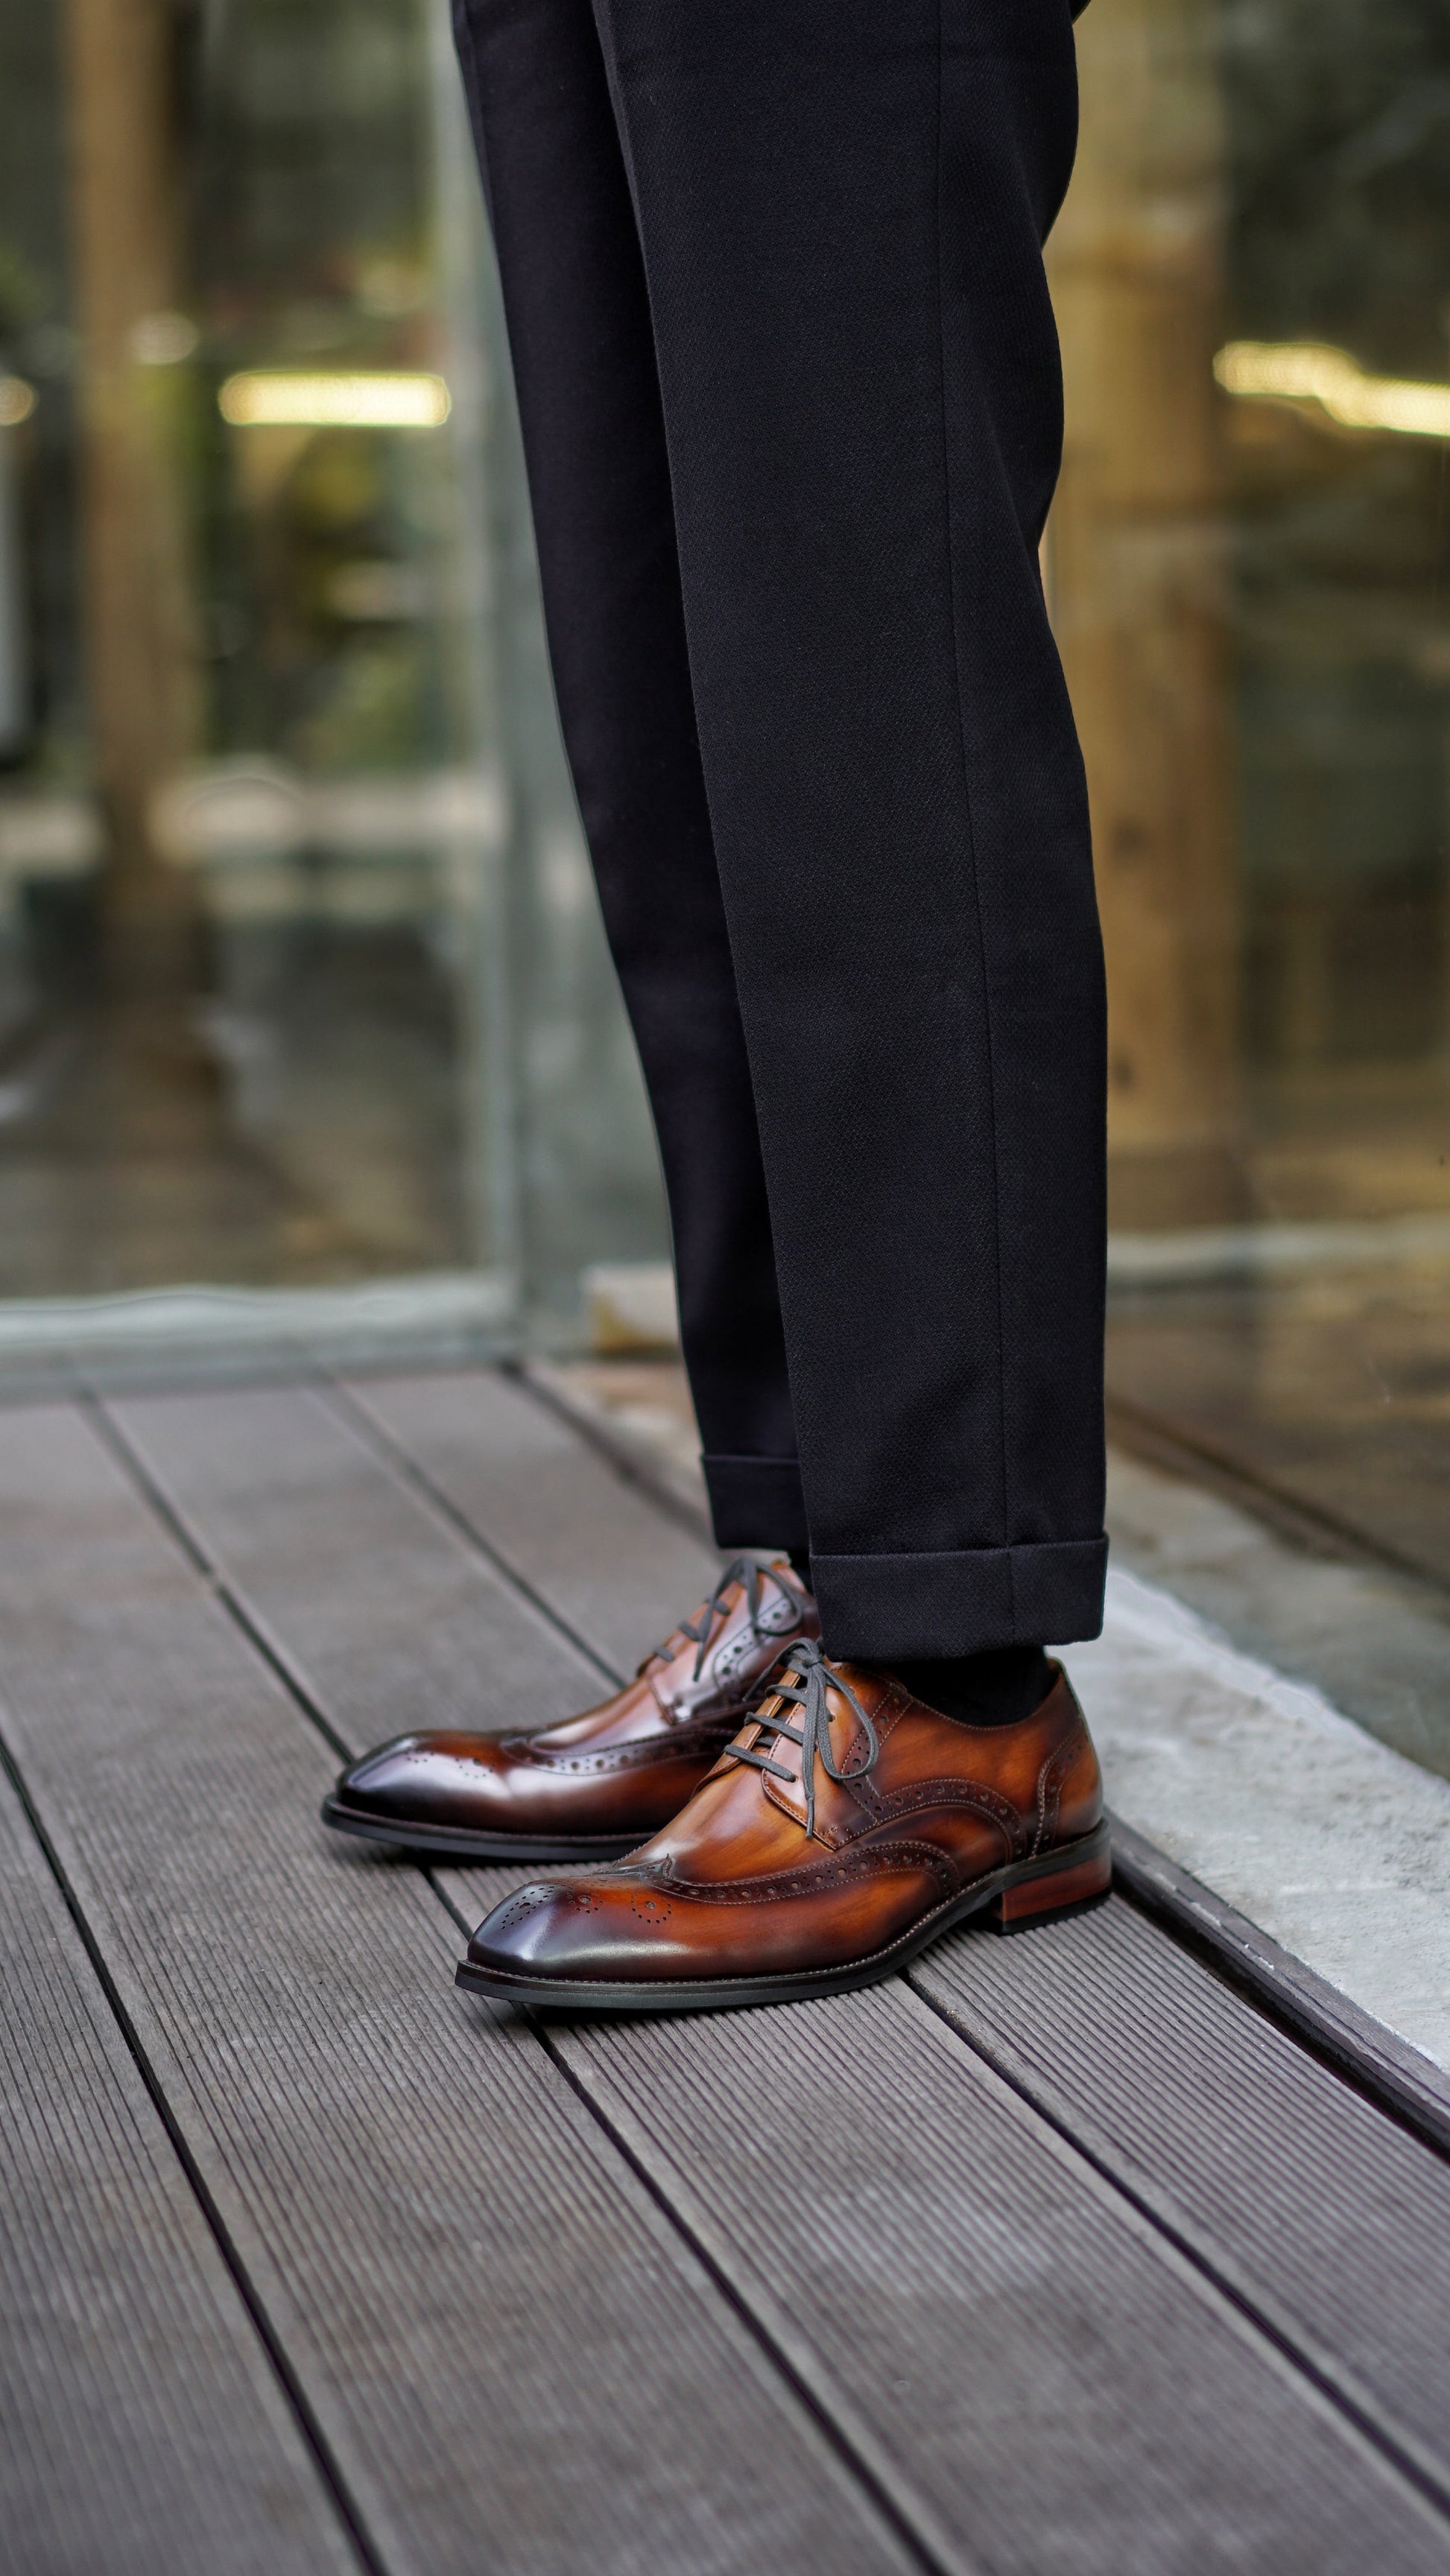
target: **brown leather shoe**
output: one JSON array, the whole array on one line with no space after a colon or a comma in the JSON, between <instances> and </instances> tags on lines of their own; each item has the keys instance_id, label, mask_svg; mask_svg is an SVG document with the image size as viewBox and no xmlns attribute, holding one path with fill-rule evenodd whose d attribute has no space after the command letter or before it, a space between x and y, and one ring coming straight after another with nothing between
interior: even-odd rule
<instances>
[{"instance_id":1,"label":"brown leather shoe","mask_svg":"<svg viewBox=\"0 0 1450 2576\"><path fill-rule=\"evenodd\" d=\"M865 1985L889 1975L962 1918L982 1910L1005 1931L1105 1895L1112 1874L1098 1763L1081 1710L1061 1669L1040 1708L1017 1724L976 1729L929 1709L890 1674L830 1661L809 1643L782 1657L782 1678L678 1817L624 1864L561 1881L535 1883L498 1905L474 1934L456 1980L499 1998L593 2012L630 2013L787 2001Z\"/></svg>"},{"instance_id":2,"label":"brown leather shoe","mask_svg":"<svg viewBox=\"0 0 1450 2576\"><path fill-rule=\"evenodd\" d=\"M727 1569L709 1600L645 1658L632 1682L582 1715L531 1733L416 1732L391 1740L344 1770L321 1811L327 1824L352 1833L457 1860L593 1860L631 1851L679 1810L738 1731L784 1646L819 1633L815 1605L784 1561L766 1568L742 1558Z\"/></svg>"}]
</instances>

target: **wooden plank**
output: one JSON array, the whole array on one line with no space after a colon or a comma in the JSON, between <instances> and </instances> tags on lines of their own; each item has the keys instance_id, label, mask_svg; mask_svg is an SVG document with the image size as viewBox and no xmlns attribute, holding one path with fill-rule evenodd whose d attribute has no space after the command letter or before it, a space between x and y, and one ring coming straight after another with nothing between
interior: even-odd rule
<instances>
[{"instance_id":1,"label":"wooden plank","mask_svg":"<svg viewBox=\"0 0 1450 2576\"><path fill-rule=\"evenodd\" d=\"M338 2576L359 2564L335 2505L143 2082L10 1783L0 1771L0 2059L0 2567L17 2572L106 2569L109 2576L154 2576L158 2567L209 2569L219 2576Z\"/></svg>"},{"instance_id":2,"label":"wooden plank","mask_svg":"<svg viewBox=\"0 0 1450 2576\"><path fill-rule=\"evenodd\" d=\"M1118 1900L1094 1914L1010 1944L951 1939L911 1972L918 1989L1196 2255L1450 2500L1450 2163L1383 2114L1129 1906Z\"/></svg>"},{"instance_id":3,"label":"wooden plank","mask_svg":"<svg viewBox=\"0 0 1450 2576\"><path fill-rule=\"evenodd\" d=\"M445 1520L378 1467L354 1426L312 1388L292 1386L143 1397L110 1403L108 1411L156 1484L201 1533L200 1543L263 1633L285 1629L291 1657L309 1694L332 1707L338 1733L355 1750L416 1726L487 1727L549 1722L591 1702L607 1685L603 1659L580 1650ZM353 1650L359 1594L366 1594L370 1655L363 1665Z\"/></svg>"},{"instance_id":4,"label":"wooden plank","mask_svg":"<svg viewBox=\"0 0 1450 2576\"><path fill-rule=\"evenodd\" d=\"M832 2409L865 2421L913 2499L920 2528L961 2534L995 2576L1147 2576L1166 2567L1247 2572L1450 2566L1447 2524L1220 2298L985 2066L952 2046L953 2034L900 1985L775 2012L560 2030L554 2043L591 2100L730 2275L749 2310L796 2338L800 2367Z\"/></svg>"},{"instance_id":5,"label":"wooden plank","mask_svg":"<svg viewBox=\"0 0 1450 2576\"><path fill-rule=\"evenodd\" d=\"M1112 2576L1167 2567L1277 2571L1291 2563L1356 2572L1370 2561L1406 2569L1450 2566L1450 2535L1409 2484L1141 2217L902 1985L780 2012L709 2016L631 2029L552 2029L549 2045L711 2262L861 2457L880 2462L924 2554L945 2566L968 2554L1025 2576ZM205 1439L178 1439L185 1417L171 1408L162 1437L143 1407L125 1410L213 1554L221 1553L206 1494L210 1478L232 1486L225 1413L211 1416ZM315 1675L314 1621L337 1643L327 1677L341 1707L372 1652L373 1592L360 1571L337 1565L338 1600L297 1604L298 1655ZM262 1486L246 1518L245 1582L286 1654L293 1630L274 1607ZM574 1536L607 1572L617 1526L612 1510L590 1509ZM497 1874L439 1873L465 1917L494 1895Z\"/></svg>"},{"instance_id":6,"label":"wooden plank","mask_svg":"<svg viewBox=\"0 0 1450 2576\"><path fill-rule=\"evenodd\" d=\"M1286 1949L1116 1816L1111 1821L1116 1885L1178 1942L1203 1955L1264 2012L1332 2068L1444 2154L1450 2153L1450 2075Z\"/></svg>"},{"instance_id":7,"label":"wooden plank","mask_svg":"<svg viewBox=\"0 0 1450 2576\"><path fill-rule=\"evenodd\" d=\"M450 1985L457 1934L420 1872L375 1860L322 1831L315 1812L334 1758L77 1414L47 1409L0 1420L0 1683L23 1776L168 2106L320 2430L379 2564L441 2576L631 2576L658 2565L747 2576L773 2563L879 2573L907 2565L893 2534L520 2018L471 2013ZM338 1549L323 1527L316 1576L339 1623L386 1599L365 1556ZM477 1656L491 1654L500 1595L478 1583ZM450 1542L410 1503L430 1544L446 1556ZM382 1474L355 1449L363 1483Z\"/></svg>"},{"instance_id":8,"label":"wooden plank","mask_svg":"<svg viewBox=\"0 0 1450 2576\"><path fill-rule=\"evenodd\" d=\"M651 1502L641 1489L520 1385L490 1370L349 1382L347 1396L501 1557L621 1674L632 1672L647 1649L712 1589L722 1560ZM601 1550L598 1536L607 1526L610 1544Z\"/></svg>"}]
</instances>

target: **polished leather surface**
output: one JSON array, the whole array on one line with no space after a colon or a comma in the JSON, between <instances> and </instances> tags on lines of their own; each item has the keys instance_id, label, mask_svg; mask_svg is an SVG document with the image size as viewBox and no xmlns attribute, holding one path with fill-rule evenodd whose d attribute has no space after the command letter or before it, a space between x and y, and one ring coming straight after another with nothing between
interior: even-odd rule
<instances>
[{"instance_id":1,"label":"polished leather surface","mask_svg":"<svg viewBox=\"0 0 1450 2576\"><path fill-rule=\"evenodd\" d=\"M758 1696L760 1680L787 1644L817 1633L816 1609L787 1563L765 1569L733 1570L718 1592L643 1661L631 1683L580 1715L537 1731L503 1734L424 1732L397 1737L344 1770L323 1812L329 1821L407 1844L417 1834L423 1847L482 1845L491 1857L521 1843L529 1856L588 1857L592 1849L630 1849L676 1813L704 1778Z\"/></svg>"},{"instance_id":2,"label":"polished leather surface","mask_svg":"<svg viewBox=\"0 0 1450 2576\"><path fill-rule=\"evenodd\" d=\"M870 1961L939 1916L955 1919L978 1887L1024 1915L1104 1890L1107 1879L1102 1801L1099 1767L1080 1707L1060 1667L1046 1700L1015 1726L976 1729L928 1709L889 1674L823 1663L830 1754L842 1781L813 1763L814 1831L808 1831L798 1746L752 1722L677 1817L627 1861L562 1881L534 1883L496 1907L469 1942L468 1963L490 1975L577 1987L673 1982L684 2005L692 1988L719 1981L799 1978ZM848 1682L875 1731L879 1746L872 1768L869 1738L837 1683ZM760 1749L785 1778L737 1758ZM764 1699L760 1713L782 1713L781 1701Z\"/></svg>"}]
</instances>

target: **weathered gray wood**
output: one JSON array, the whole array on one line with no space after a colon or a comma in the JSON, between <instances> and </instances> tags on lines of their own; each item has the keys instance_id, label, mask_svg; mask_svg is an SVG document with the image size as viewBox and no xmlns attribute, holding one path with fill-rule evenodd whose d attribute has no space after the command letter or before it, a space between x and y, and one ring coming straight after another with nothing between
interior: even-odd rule
<instances>
[{"instance_id":1,"label":"weathered gray wood","mask_svg":"<svg viewBox=\"0 0 1450 2576\"><path fill-rule=\"evenodd\" d=\"M203 1543L263 1629L285 1628L290 1654L308 1689L331 1705L336 1728L354 1750L415 1726L484 1727L544 1723L590 1703L607 1685L603 1672L392 1472L385 1472L351 1423L315 1389L292 1387L137 1397L110 1403L108 1412L182 1516L190 1515ZM358 1605L366 1600L369 1655L355 1654Z\"/></svg>"},{"instance_id":2,"label":"weathered gray wood","mask_svg":"<svg viewBox=\"0 0 1450 2576\"><path fill-rule=\"evenodd\" d=\"M1170 2566L1192 2571L1450 2567L1447 2527L1259 2335L901 1984L867 1995L774 2012L552 2035L560 2060L860 2453L883 2467L924 2550L950 2565L965 2551L1021 2576L1145 2576ZM297 1619L298 1654L315 1676L314 1623L327 1622L329 1687L344 1707L371 1655L375 1607L364 1569L328 1560L336 1601L298 1603L293 1577L269 1558L263 1481L246 1505L245 1584L286 1654ZM226 1412L218 1408L187 1452L184 1504L208 1552L228 1563L206 1498L209 1477L220 1479L237 1509ZM616 1517L601 1507L576 1527L576 1543L608 1572ZM441 1873L459 1907L482 1911L498 1874ZM182 1492L173 1408L163 1463L172 1492ZM160 1457L158 1427L133 1407L127 1421ZM491 2045L494 2027L478 2007L479 2049ZM386 1473L357 1454L354 1475Z\"/></svg>"},{"instance_id":3,"label":"weathered gray wood","mask_svg":"<svg viewBox=\"0 0 1450 2576\"><path fill-rule=\"evenodd\" d=\"M9 1781L0 1773L0 2439L0 2568L25 2576L51 2571L136 2576L203 2568L222 2576L340 2576L358 2563L339 2514L139 2073Z\"/></svg>"},{"instance_id":4,"label":"weathered gray wood","mask_svg":"<svg viewBox=\"0 0 1450 2576\"><path fill-rule=\"evenodd\" d=\"M1117 1900L1094 1914L1009 1944L968 1937L949 1940L912 1970L913 1983L1176 2234L1450 2495L1450 2164L1381 2113L1126 1904Z\"/></svg>"},{"instance_id":5,"label":"weathered gray wood","mask_svg":"<svg viewBox=\"0 0 1450 2576\"><path fill-rule=\"evenodd\" d=\"M1176 1939L1205 1954L1260 2008L1443 2153L1450 2153L1450 2075L1302 1962L1119 1818L1112 1818L1115 1882Z\"/></svg>"},{"instance_id":6,"label":"weathered gray wood","mask_svg":"<svg viewBox=\"0 0 1450 2576\"><path fill-rule=\"evenodd\" d=\"M478 1370L441 1376L353 1381L346 1392L498 1553L621 1673L632 1672L647 1649L712 1589L721 1562L523 1388L493 1371Z\"/></svg>"},{"instance_id":7,"label":"weathered gray wood","mask_svg":"<svg viewBox=\"0 0 1450 2576\"><path fill-rule=\"evenodd\" d=\"M633 2576L665 2566L746 2576L774 2564L880 2573L904 2564L890 2532L519 2018L470 2012L450 1986L456 1933L420 1872L377 1862L323 1832L315 1813L333 1758L80 1418L63 1410L0 1418L0 1685L22 1774L170 2109L381 2560L389 2569L530 2576ZM368 1558L337 1547L326 1526L313 1572L342 1629L351 1614L370 1654L365 1606L381 1599ZM478 1647L488 1649L500 1596L479 1584ZM429 1544L447 1556L448 1541L417 1514ZM362 1484L381 1472L357 1449Z\"/></svg>"},{"instance_id":8,"label":"weathered gray wood","mask_svg":"<svg viewBox=\"0 0 1450 2576\"><path fill-rule=\"evenodd\" d=\"M1024 2111L1022 2103L899 1986L774 2012L559 2031L559 2052L668 2198L719 2248L746 2305L765 2320L782 2313L824 2401L868 2422L928 2529L958 2532L999 2576L1157 2576L1157 2571L1403 2570L1450 2566L1447 2526L1320 2402L1287 2362L1166 2253L1162 2238Z\"/></svg>"}]
</instances>

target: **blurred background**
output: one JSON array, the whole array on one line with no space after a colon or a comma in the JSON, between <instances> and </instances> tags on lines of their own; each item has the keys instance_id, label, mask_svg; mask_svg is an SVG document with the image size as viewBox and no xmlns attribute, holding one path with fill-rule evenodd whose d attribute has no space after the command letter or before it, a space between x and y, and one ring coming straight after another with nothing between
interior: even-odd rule
<instances>
[{"instance_id":1,"label":"blurred background","mask_svg":"<svg viewBox=\"0 0 1450 2576\"><path fill-rule=\"evenodd\" d=\"M269 1290L412 1282L415 1315L567 1327L587 1258L667 1250L649 1121L609 974L553 715L493 278L443 0L67 0L51 12L3 0L0 32L0 1298L30 1301L205 1283Z\"/></svg>"},{"instance_id":2,"label":"blurred background","mask_svg":"<svg viewBox=\"0 0 1450 2576\"><path fill-rule=\"evenodd\" d=\"M227 1360L239 1349L645 1346L669 1337L667 1239L648 1117L602 942L550 698L506 354L442 0L0 0L0 1372L21 1383L79 1353ZM1450 1583L1450 7L1445 0L1096 0L1080 27L1084 148L1050 258L1068 379L1068 449L1044 567L1090 770L1112 1010L1111 1415L1120 1440L1248 1495L1328 1545Z\"/></svg>"}]
</instances>

